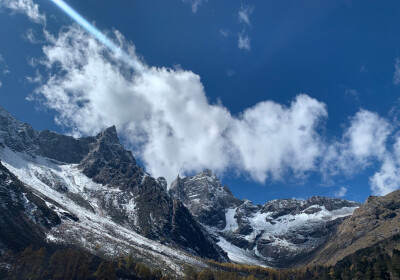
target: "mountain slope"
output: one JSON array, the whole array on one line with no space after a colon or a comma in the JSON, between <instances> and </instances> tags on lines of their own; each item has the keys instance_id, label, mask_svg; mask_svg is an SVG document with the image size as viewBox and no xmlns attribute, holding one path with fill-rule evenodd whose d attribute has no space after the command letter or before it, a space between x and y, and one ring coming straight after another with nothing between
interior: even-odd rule
<instances>
[{"instance_id":1,"label":"mountain slope","mask_svg":"<svg viewBox=\"0 0 400 280\"><path fill-rule=\"evenodd\" d=\"M315 264L333 265L338 261L349 255L354 253L360 249L367 248L383 240L400 233L400 191L396 191L382 197L370 196L353 214L350 218L344 221L338 228L335 234L331 237L329 241L316 255L310 263Z\"/></svg>"},{"instance_id":2,"label":"mountain slope","mask_svg":"<svg viewBox=\"0 0 400 280\"><path fill-rule=\"evenodd\" d=\"M59 217L53 210L49 208L43 200L35 194L21 182L0 162L0 255L7 249L16 250L21 250L32 244L39 245L45 245L46 233L50 231L52 227L59 225L61 221Z\"/></svg>"}]
</instances>

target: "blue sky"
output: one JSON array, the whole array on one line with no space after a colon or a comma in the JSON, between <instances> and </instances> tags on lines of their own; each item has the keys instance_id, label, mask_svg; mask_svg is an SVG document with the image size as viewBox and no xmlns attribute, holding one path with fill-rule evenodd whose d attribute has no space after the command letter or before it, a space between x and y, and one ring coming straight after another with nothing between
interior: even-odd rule
<instances>
[{"instance_id":1,"label":"blue sky","mask_svg":"<svg viewBox=\"0 0 400 280\"><path fill-rule=\"evenodd\" d=\"M304 198L314 195L338 196L363 202L369 194L384 194L400 186L398 119L400 80L399 1L205 1L188 0L106 1L101 0L67 1L73 8L105 34L142 66L144 70L131 69L128 64L82 30L50 0L0 0L0 105L36 129L46 129L77 135L91 135L115 123L125 145L133 150L142 165L155 176L166 176L170 181L177 173L190 174L208 167L218 173L223 184L228 184L235 195L260 203L277 198Z\"/></svg>"}]
</instances>

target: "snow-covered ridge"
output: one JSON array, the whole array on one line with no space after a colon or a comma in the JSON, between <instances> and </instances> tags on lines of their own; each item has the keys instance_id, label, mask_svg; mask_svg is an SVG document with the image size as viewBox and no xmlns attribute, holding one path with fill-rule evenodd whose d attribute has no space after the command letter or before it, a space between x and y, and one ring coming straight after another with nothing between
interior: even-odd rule
<instances>
[{"instance_id":1,"label":"snow-covered ridge","mask_svg":"<svg viewBox=\"0 0 400 280\"><path fill-rule=\"evenodd\" d=\"M97 195L100 191L111 204L115 204L115 194L121 191L117 188L112 188L95 183L80 171L76 164L60 164L39 156L34 158L25 153L15 152L6 147L0 150L0 157L3 165L19 178L18 179L38 192L42 198L46 200L46 204L62 217L67 213L69 217L74 217L80 220L65 218L60 226L53 228L47 235L48 242L75 244L96 253L110 256L123 255L134 252L137 256L141 256L145 262L157 263L161 267L169 267L173 270L180 272L182 263L188 263L198 266L206 266L203 262L182 251L166 246L137 234L130 228L114 222L105 212L100 203ZM128 213L135 217L135 206L134 199L130 198L126 204L113 206L125 208ZM65 186L67 189L57 189L60 185Z\"/></svg>"},{"instance_id":2,"label":"snow-covered ridge","mask_svg":"<svg viewBox=\"0 0 400 280\"><path fill-rule=\"evenodd\" d=\"M216 176L211 171L207 170L192 177L179 178L171 184L171 193L180 197L192 212L211 234L219 239L218 245L226 251L231 261L242 263L272 266L282 266L287 262L293 261L300 256L311 252L326 241L336 227L346 217L350 216L358 206L358 203L337 199L331 199L317 196L306 200L288 199L279 199L270 201L264 205L254 205L248 200L238 201L232 194L227 187L223 187Z\"/></svg>"}]
</instances>

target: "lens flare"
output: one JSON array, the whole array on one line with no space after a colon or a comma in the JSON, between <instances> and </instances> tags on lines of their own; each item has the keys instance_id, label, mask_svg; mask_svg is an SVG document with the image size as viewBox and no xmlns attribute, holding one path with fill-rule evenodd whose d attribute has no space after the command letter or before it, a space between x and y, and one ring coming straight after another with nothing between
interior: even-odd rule
<instances>
[{"instance_id":1,"label":"lens flare","mask_svg":"<svg viewBox=\"0 0 400 280\"><path fill-rule=\"evenodd\" d=\"M118 46L94 26L90 23L71 7L66 3L62 0L50 0L54 3L64 12L83 28L92 35L114 53L122 60L130 66L135 70L139 71L143 70L143 66L137 59L133 58L127 53Z\"/></svg>"}]
</instances>

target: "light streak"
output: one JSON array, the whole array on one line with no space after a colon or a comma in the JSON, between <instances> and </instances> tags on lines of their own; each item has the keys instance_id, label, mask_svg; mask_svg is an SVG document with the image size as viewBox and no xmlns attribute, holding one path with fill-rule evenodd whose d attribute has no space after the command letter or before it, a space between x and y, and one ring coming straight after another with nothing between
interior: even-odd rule
<instances>
[{"instance_id":1,"label":"light streak","mask_svg":"<svg viewBox=\"0 0 400 280\"><path fill-rule=\"evenodd\" d=\"M114 53L122 60L130 66L134 68L134 70L140 71L143 70L143 65L136 59L132 57L118 46L98 29L90 23L77 12L70 6L62 0L50 0L55 4L64 12L83 28L92 35Z\"/></svg>"}]
</instances>

